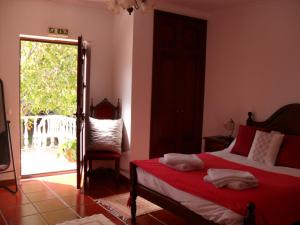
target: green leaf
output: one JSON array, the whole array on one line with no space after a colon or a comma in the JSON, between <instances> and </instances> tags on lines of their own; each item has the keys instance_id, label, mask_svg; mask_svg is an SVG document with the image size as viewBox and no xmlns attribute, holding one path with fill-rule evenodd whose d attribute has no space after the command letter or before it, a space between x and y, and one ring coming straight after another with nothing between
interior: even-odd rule
<instances>
[{"instance_id":1,"label":"green leaf","mask_svg":"<svg viewBox=\"0 0 300 225\"><path fill-rule=\"evenodd\" d=\"M72 116L76 111L77 91L77 46L73 45L47 43L26 41L21 41L21 86L20 90L21 108L21 115L37 115L42 112L47 114L51 112L58 114L69 116Z\"/></svg>"}]
</instances>

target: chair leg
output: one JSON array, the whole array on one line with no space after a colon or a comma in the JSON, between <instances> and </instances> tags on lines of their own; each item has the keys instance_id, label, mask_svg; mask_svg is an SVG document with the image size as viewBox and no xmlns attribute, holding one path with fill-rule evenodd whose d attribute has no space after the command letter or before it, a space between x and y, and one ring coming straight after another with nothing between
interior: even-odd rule
<instances>
[{"instance_id":1,"label":"chair leg","mask_svg":"<svg viewBox=\"0 0 300 225\"><path fill-rule=\"evenodd\" d=\"M84 191L87 191L87 161L88 160L84 159Z\"/></svg>"},{"instance_id":2,"label":"chair leg","mask_svg":"<svg viewBox=\"0 0 300 225\"><path fill-rule=\"evenodd\" d=\"M120 167L120 159L116 159L115 162L115 169L116 181L120 180L119 179Z\"/></svg>"},{"instance_id":3,"label":"chair leg","mask_svg":"<svg viewBox=\"0 0 300 225\"><path fill-rule=\"evenodd\" d=\"M88 170L89 176L91 176L92 170L92 159L90 159L89 162L89 169Z\"/></svg>"}]
</instances>

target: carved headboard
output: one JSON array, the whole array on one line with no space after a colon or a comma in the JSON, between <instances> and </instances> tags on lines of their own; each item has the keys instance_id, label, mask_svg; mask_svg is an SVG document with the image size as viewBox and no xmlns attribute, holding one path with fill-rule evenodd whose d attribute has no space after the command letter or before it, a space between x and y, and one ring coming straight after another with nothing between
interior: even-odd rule
<instances>
[{"instance_id":1,"label":"carved headboard","mask_svg":"<svg viewBox=\"0 0 300 225\"><path fill-rule=\"evenodd\" d=\"M247 125L249 126L262 127L266 128L270 130L273 130L281 132L285 134L295 135L299 135L300 133L300 105L299 103L295 103L293 104L289 104L282 107L272 114L269 118L264 121L260 122L254 121L253 117L253 113L251 112L248 113Z\"/></svg>"}]
</instances>

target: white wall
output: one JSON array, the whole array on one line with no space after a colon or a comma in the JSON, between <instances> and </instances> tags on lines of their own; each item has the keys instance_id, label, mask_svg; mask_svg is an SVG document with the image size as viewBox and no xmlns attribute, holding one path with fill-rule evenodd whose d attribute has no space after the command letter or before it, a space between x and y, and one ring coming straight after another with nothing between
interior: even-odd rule
<instances>
[{"instance_id":1,"label":"white wall","mask_svg":"<svg viewBox=\"0 0 300 225\"><path fill-rule=\"evenodd\" d=\"M137 11L134 15L133 46L133 70L132 79L132 113L131 146L131 159L145 159L149 157L150 122L151 106L151 95L152 73L152 60L153 38L153 11L143 14Z\"/></svg>"},{"instance_id":2,"label":"white wall","mask_svg":"<svg viewBox=\"0 0 300 225\"><path fill-rule=\"evenodd\" d=\"M130 159L130 153L131 127L131 112L132 70L133 39L133 16L129 16L127 12L123 11L122 13L114 17L113 32L113 88L115 96L115 100L120 97L121 103L121 113L124 124L123 151L120 164L121 172L128 171L128 167Z\"/></svg>"},{"instance_id":3,"label":"white wall","mask_svg":"<svg viewBox=\"0 0 300 225\"><path fill-rule=\"evenodd\" d=\"M245 124L248 111L253 111L259 120L265 119L275 110L288 103L300 102L300 72L300 0L269 0L241 7L219 11L211 16L208 22L208 38L205 92L204 135L226 134L222 124L231 117L238 124Z\"/></svg>"},{"instance_id":4,"label":"white wall","mask_svg":"<svg viewBox=\"0 0 300 225\"><path fill-rule=\"evenodd\" d=\"M9 121L11 120L12 141L18 174L20 170L20 140L19 117L19 34L41 35L43 36L47 35L48 26L68 28L70 32L70 37L75 38L82 34L85 39L91 43L92 52L91 57L91 94L95 103L105 96L111 98L113 97L112 80L112 52L111 48L112 44L112 33L113 15L105 9L101 9L91 8L69 4L46 1L30 0L0 0L0 7L0 77L4 82L6 107Z\"/></svg>"}]
</instances>

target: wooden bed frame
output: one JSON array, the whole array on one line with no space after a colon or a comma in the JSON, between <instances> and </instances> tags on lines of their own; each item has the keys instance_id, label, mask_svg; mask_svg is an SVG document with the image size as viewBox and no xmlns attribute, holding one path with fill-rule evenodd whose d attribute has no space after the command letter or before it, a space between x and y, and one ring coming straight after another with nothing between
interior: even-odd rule
<instances>
[{"instance_id":1,"label":"wooden bed frame","mask_svg":"<svg viewBox=\"0 0 300 225\"><path fill-rule=\"evenodd\" d=\"M205 219L201 216L190 210L182 205L178 202L170 198L148 188L142 185L137 182L137 174L136 165L130 162L131 189L131 221L134 225L136 222L136 197L140 196L167 210L168 210L183 218L190 224L213 225L217 224ZM250 126L261 127L281 132L285 134L300 135L300 104L296 103L297 104L289 104L281 108L271 115L269 118L262 122L257 122L253 120L253 113L251 112L248 113L247 125ZM244 219L244 225L255 225L255 205L250 202L247 209L247 213Z\"/></svg>"}]
</instances>

